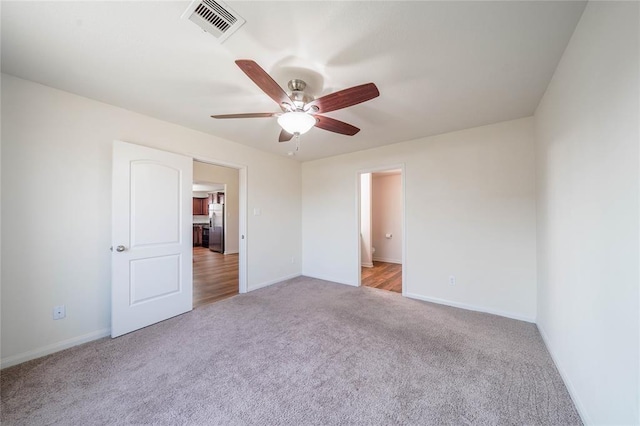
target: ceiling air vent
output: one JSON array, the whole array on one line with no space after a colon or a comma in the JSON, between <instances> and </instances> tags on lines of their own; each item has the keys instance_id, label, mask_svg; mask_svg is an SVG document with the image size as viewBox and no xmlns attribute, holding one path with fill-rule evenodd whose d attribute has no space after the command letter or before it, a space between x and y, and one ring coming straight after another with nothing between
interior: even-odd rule
<instances>
[{"instance_id":1,"label":"ceiling air vent","mask_svg":"<svg viewBox=\"0 0 640 426\"><path fill-rule=\"evenodd\" d=\"M190 20L207 32L217 38L220 43L224 41L246 22L245 20L223 2L211 0L194 0L183 14L182 17Z\"/></svg>"}]
</instances>

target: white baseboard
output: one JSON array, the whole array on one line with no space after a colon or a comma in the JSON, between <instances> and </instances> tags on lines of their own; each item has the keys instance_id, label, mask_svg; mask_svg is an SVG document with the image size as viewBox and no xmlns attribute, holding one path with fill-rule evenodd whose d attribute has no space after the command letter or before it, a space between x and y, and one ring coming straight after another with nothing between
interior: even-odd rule
<instances>
[{"instance_id":1,"label":"white baseboard","mask_svg":"<svg viewBox=\"0 0 640 426\"><path fill-rule=\"evenodd\" d=\"M111 331L110 329L102 329L89 333L62 341L19 354L4 358L0 362L0 368L5 368L38 358L75 346L102 338L110 335Z\"/></svg>"},{"instance_id":2,"label":"white baseboard","mask_svg":"<svg viewBox=\"0 0 640 426\"><path fill-rule=\"evenodd\" d=\"M550 355L565 385L577 411L581 418L584 425L589 425L593 424L588 416L584 405L578 396L574 386L562 365L556 355L551 345L548 337L544 329L540 324L536 324L541 336Z\"/></svg>"},{"instance_id":3,"label":"white baseboard","mask_svg":"<svg viewBox=\"0 0 640 426\"><path fill-rule=\"evenodd\" d=\"M295 273L290 275L281 277L276 279L264 282L251 286L249 286L248 292L269 286L283 281L301 276L301 274L299 273Z\"/></svg>"},{"instance_id":4,"label":"white baseboard","mask_svg":"<svg viewBox=\"0 0 640 426\"><path fill-rule=\"evenodd\" d=\"M329 281L334 283L358 287L358 283L351 283L339 280L331 277L319 275L315 275L307 274L303 272L303 274L302 275L310 278L321 279L319 280Z\"/></svg>"},{"instance_id":5,"label":"white baseboard","mask_svg":"<svg viewBox=\"0 0 640 426\"><path fill-rule=\"evenodd\" d=\"M363 267L372 268L374 266L372 262L363 262L365 263L361 263L362 268Z\"/></svg>"},{"instance_id":6,"label":"white baseboard","mask_svg":"<svg viewBox=\"0 0 640 426\"><path fill-rule=\"evenodd\" d=\"M402 261L397 259L387 258L374 256L373 259L375 261L384 262L389 263L402 264Z\"/></svg>"},{"instance_id":7,"label":"white baseboard","mask_svg":"<svg viewBox=\"0 0 640 426\"><path fill-rule=\"evenodd\" d=\"M519 314L508 312L477 306L452 301L443 299L428 297L411 293L406 293L405 296L409 298L425 301L448 306L469 310L473 311L482 312L531 323L535 323L536 318L529 317Z\"/></svg>"},{"instance_id":8,"label":"white baseboard","mask_svg":"<svg viewBox=\"0 0 640 426\"><path fill-rule=\"evenodd\" d=\"M240 252L236 250L237 251L226 251L223 253L224 255L237 254Z\"/></svg>"}]
</instances>

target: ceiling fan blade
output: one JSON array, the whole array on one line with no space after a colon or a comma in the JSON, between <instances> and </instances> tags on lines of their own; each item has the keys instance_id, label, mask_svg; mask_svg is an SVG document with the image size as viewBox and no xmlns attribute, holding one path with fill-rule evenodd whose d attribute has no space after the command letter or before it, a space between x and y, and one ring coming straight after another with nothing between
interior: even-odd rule
<instances>
[{"instance_id":1,"label":"ceiling fan blade","mask_svg":"<svg viewBox=\"0 0 640 426\"><path fill-rule=\"evenodd\" d=\"M213 115L210 117L218 119L243 118L263 118L276 116L279 113L243 113L241 114L231 114L217 115Z\"/></svg>"},{"instance_id":2,"label":"ceiling fan blade","mask_svg":"<svg viewBox=\"0 0 640 426\"><path fill-rule=\"evenodd\" d=\"M347 123L329 117L323 116L315 115L316 121L315 127L317 127L329 131L341 134L352 136L358 133L360 129Z\"/></svg>"},{"instance_id":3,"label":"ceiling fan blade","mask_svg":"<svg viewBox=\"0 0 640 426\"><path fill-rule=\"evenodd\" d=\"M279 142L285 142L290 141L293 137L293 135L287 132L283 129L280 134L279 137Z\"/></svg>"},{"instance_id":4,"label":"ceiling fan blade","mask_svg":"<svg viewBox=\"0 0 640 426\"><path fill-rule=\"evenodd\" d=\"M309 103L309 106L318 108L317 113L323 113L341 109L367 101L376 97L380 94L374 82L365 84L349 88L323 96Z\"/></svg>"},{"instance_id":5,"label":"ceiling fan blade","mask_svg":"<svg viewBox=\"0 0 640 426\"><path fill-rule=\"evenodd\" d=\"M235 62L246 75L261 89L270 97L280 105L284 104L293 105L292 101L283 89L255 62L251 60L236 60Z\"/></svg>"}]
</instances>

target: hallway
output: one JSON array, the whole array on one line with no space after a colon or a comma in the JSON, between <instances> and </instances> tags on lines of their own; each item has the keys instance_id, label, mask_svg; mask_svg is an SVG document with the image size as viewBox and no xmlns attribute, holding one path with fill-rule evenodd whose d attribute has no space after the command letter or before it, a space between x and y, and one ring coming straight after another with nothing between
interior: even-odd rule
<instances>
[{"instance_id":1,"label":"hallway","mask_svg":"<svg viewBox=\"0 0 640 426\"><path fill-rule=\"evenodd\" d=\"M364 267L361 268L362 272L361 279L362 286L371 287L395 292L402 293L402 265L400 264L376 261L373 261L374 266L372 268Z\"/></svg>"},{"instance_id":2,"label":"hallway","mask_svg":"<svg viewBox=\"0 0 640 426\"><path fill-rule=\"evenodd\" d=\"M238 294L239 283L238 276L238 254L225 255L211 251L207 248L199 247L193 247L193 307L194 309L204 305L218 301Z\"/></svg>"}]
</instances>

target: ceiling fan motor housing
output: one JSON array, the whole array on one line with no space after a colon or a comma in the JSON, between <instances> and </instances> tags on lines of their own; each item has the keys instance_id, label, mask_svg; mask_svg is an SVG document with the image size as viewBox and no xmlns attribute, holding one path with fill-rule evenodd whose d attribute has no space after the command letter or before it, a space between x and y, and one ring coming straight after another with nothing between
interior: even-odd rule
<instances>
[{"instance_id":1,"label":"ceiling fan motor housing","mask_svg":"<svg viewBox=\"0 0 640 426\"><path fill-rule=\"evenodd\" d=\"M292 91L304 91L307 85L305 81L298 79L293 79L288 82L288 88Z\"/></svg>"},{"instance_id":2,"label":"ceiling fan motor housing","mask_svg":"<svg viewBox=\"0 0 640 426\"><path fill-rule=\"evenodd\" d=\"M297 79L293 79L288 82L288 87L291 91L290 97L294 104L294 110L303 110L304 105L314 100L314 97L304 92L307 85L303 80Z\"/></svg>"}]
</instances>

